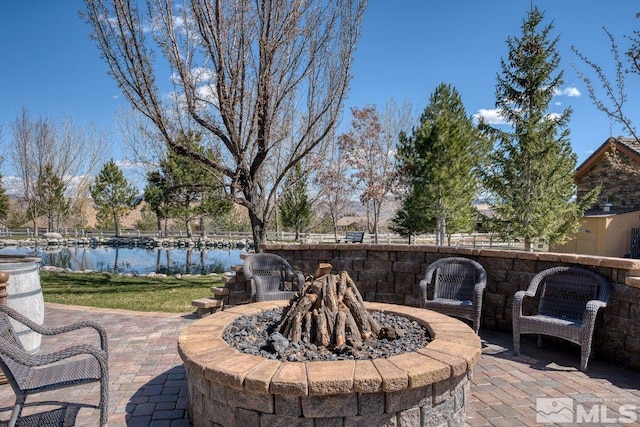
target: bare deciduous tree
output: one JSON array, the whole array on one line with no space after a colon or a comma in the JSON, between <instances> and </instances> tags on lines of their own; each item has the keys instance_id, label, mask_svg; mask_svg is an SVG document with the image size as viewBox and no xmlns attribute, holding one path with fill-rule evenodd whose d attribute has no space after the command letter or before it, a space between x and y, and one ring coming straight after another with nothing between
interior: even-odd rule
<instances>
[{"instance_id":1,"label":"bare deciduous tree","mask_svg":"<svg viewBox=\"0 0 640 427\"><path fill-rule=\"evenodd\" d=\"M315 199L315 204L319 210L330 217L333 226L335 242L338 242L337 225L338 221L351 206L352 198L355 196L353 180L349 173L349 164L342 158L342 154L338 147L337 138L332 138L332 146L330 152L330 156L326 162L327 166L319 169L316 174L314 181L317 191L317 196Z\"/></svg>"},{"instance_id":2,"label":"bare deciduous tree","mask_svg":"<svg viewBox=\"0 0 640 427\"><path fill-rule=\"evenodd\" d=\"M333 129L341 111L350 78L349 72L366 0L191 0L175 4L170 0L147 0L145 10L136 9L134 2L123 0L86 0L88 21L93 27L93 36L116 81L132 105L152 122L162 140L175 151L188 156L224 176L228 196L248 209L257 249L264 238L279 186L290 169L320 145L327 134ZM178 136L187 129L200 133L220 156L212 159L181 144ZM153 60L160 54L169 66L174 92L166 98L155 84L162 71Z\"/></svg>"},{"instance_id":3,"label":"bare deciduous tree","mask_svg":"<svg viewBox=\"0 0 640 427\"><path fill-rule=\"evenodd\" d=\"M575 45L570 46L572 50L587 67L587 71L581 70L574 64L574 69L585 84L590 97L596 108L607 116L612 124L617 123L627 135L640 144L640 135L634 125L629 109L629 95L635 93L627 91L627 84L630 78L640 78L640 31L636 30L631 34L625 35L623 39L629 44L626 48L621 48L616 38L608 29L604 28L604 32L609 39L614 69L613 75L609 74L604 64L596 62L580 51ZM639 176L640 170L624 164L618 156L614 139L611 139L611 152L606 154L613 166ZM640 12L635 16L640 19Z\"/></svg>"},{"instance_id":4,"label":"bare deciduous tree","mask_svg":"<svg viewBox=\"0 0 640 427\"><path fill-rule=\"evenodd\" d=\"M24 108L11 124L11 139L8 145L8 154L16 171L19 184L18 193L27 210L27 215L32 223L35 235L37 232L37 218L44 213L42 204L45 200L40 193L39 184L45 176L45 169L50 168L50 173L59 178L65 189L65 194L72 206L86 197L92 175L103 160L108 141L105 135L92 126L84 127L77 126L68 118L62 124L49 117L33 118Z\"/></svg>"},{"instance_id":5,"label":"bare deciduous tree","mask_svg":"<svg viewBox=\"0 0 640 427\"><path fill-rule=\"evenodd\" d=\"M360 200L373 214L373 232L378 243L378 228L382 206L389 196L397 180L395 157L398 138L401 131L406 131L410 128L411 118L411 106L406 101L402 106L398 106L394 101L388 101L380 112L375 106L365 107L361 109L355 108L351 110L353 117L349 132L340 136L339 141L345 160L353 171L360 193Z\"/></svg>"}]
</instances>

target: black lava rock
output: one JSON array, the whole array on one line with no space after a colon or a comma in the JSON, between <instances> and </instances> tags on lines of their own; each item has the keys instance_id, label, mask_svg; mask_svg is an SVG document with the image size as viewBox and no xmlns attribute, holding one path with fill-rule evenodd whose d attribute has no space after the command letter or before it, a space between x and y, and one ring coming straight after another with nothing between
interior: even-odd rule
<instances>
[{"instance_id":1,"label":"black lava rock","mask_svg":"<svg viewBox=\"0 0 640 427\"><path fill-rule=\"evenodd\" d=\"M429 332L417 322L404 317L389 313L372 312L372 317L385 327L379 338L371 338L365 341L362 346L355 348L348 346L343 346L339 348L328 348L309 343L296 344L290 342L275 329L282 316L282 309L274 309L250 316L243 316L237 319L224 331L223 337L228 344L242 352L271 359L289 361L363 360L388 357L410 351L414 351L427 345L430 340Z\"/></svg>"}]
</instances>

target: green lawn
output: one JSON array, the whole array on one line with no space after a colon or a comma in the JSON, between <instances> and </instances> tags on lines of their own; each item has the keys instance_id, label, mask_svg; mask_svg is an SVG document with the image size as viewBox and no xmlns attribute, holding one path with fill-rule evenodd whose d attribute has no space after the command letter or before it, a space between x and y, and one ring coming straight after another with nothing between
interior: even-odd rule
<instances>
[{"instance_id":1,"label":"green lawn","mask_svg":"<svg viewBox=\"0 0 640 427\"><path fill-rule=\"evenodd\" d=\"M191 300L204 297L213 297L209 289L213 286L222 286L221 275L203 276L196 276L180 279L174 277L162 278L140 277L127 277L105 273L84 273L80 274L66 273L55 273L42 271L40 275L42 289L45 302L107 308L177 313L186 313L194 311Z\"/></svg>"}]
</instances>

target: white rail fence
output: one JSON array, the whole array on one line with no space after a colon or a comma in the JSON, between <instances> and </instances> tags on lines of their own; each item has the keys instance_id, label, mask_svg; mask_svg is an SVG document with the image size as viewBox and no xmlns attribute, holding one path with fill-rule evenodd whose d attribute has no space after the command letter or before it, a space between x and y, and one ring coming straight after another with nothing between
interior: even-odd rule
<instances>
[{"instance_id":1,"label":"white rail fence","mask_svg":"<svg viewBox=\"0 0 640 427\"><path fill-rule=\"evenodd\" d=\"M522 243L513 241L504 241L493 235L482 233L476 233L470 234L463 233L451 235L450 246L481 248L516 249L522 249ZM100 238L113 237L116 233L112 230L62 229L54 232L67 239L78 238ZM166 233L162 231L153 232L129 229L125 229L120 232L121 237L149 238L154 237L183 239L187 238L186 232L178 231ZM334 243L343 241L346 233L342 231L336 235L332 233L323 234L319 233L301 233L297 242L306 243ZM212 230L203 234L195 233L190 238L195 239L203 237L214 239L241 240L252 241L252 234L248 232L227 232ZM0 238L21 239L43 238L47 230L39 230L39 236L34 236L32 228L12 229L0 229ZM378 233L378 244L409 244L408 238L391 233ZM279 242L295 242L295 232L268 232L267 241L272 243ZM410 244L422 244L435 245L437 237L433 234L425 234L412 237ZM375 235L369 233L364 234L364 243L375 243ZM535 246L535 250L548 250L547 245L540 243ZM447 241L444 246L449 246Z\"/></svg>"}]
</instances>

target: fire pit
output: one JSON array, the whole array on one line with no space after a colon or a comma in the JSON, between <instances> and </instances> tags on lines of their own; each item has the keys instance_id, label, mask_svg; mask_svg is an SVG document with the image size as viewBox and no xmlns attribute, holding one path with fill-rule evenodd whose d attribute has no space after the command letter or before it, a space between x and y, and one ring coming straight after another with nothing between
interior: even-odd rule
<instances>
[{"instance_id":1,"label":"fire pit","mask_svg":"<svg viewBox=\"0 0 640 427\"><path fill-rule=\"evenodd\" d=\"M183 331L179 338L178 349L187 370L190 418L194 426L272 426L277 425L312 426L319 421L324 425L380 425L421 426L446 424L464 426L470 375L481 354L480 340L466 324L439 313L418 308L378 303L363 303L367 311L382 311L415 320L427 328L432 339L424 348L389 357L370 360L350 360L295 362L280 361L243 353L230 346L222 337L225 329L239 317L287 306L287 301L248 304L231 308L194 322Z\"/></svg>"}]
</instances>

